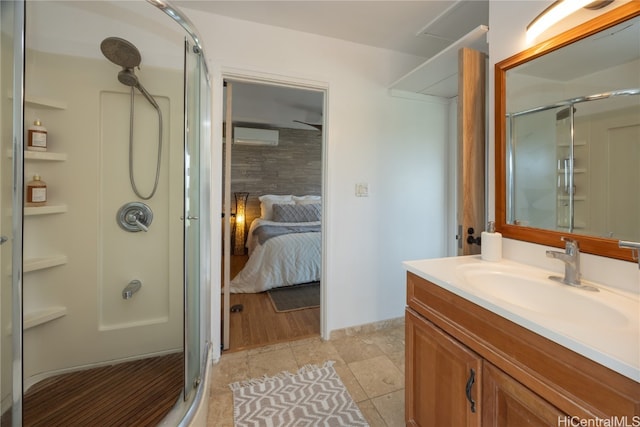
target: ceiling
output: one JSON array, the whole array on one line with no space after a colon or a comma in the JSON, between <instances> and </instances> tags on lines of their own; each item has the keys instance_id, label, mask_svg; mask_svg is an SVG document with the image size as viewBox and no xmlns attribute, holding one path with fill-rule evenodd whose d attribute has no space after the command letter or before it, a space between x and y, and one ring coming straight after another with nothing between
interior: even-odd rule
<instances>
[{"instance_id":1,"label":"ceiling","mask_svg":"<svg viewBox=\"0 0 640 427\"><path fill-rule=\"evenodd\" d=\"M173 0L173 4L182 7L229 17L338 39L365 45L404 53L427 59L435 55L480 25L488 25L488 0L406 1L243 1ZM245 83L234 83L234 95L233 112L234 122L251 123L260 125L309 129L314 128L293 121L298 120L318 124L322 123L323 97L316 92L290 89L276 86L252 85Z\"/></svg>"},{"instance_id":2,"label":"ceiling","mask_svg":"<svg viewBox=\"0 0 640 427\"><path fill-rule=\"evenodd\" d=\"M237 1L175 0L176 5L233 18L325 36L362 44L406 53L426 58L431 57L479 25L488 25L488 0L366 1Z\"/></svg>"}]
</instances>

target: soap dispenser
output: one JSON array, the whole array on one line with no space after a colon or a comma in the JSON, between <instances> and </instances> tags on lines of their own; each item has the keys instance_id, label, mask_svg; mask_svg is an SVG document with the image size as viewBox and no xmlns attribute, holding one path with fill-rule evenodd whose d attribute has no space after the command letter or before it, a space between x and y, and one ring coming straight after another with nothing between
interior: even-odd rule
<instances>
[{"instance_id":1,"label":"soap dispenser","mask_svg":"<svg viewBox=\"0 0 640 427\"><path fill-rule=\"evenodd\" d=\"M47 199L47 186L45 182L41 178L38 174L35 174L32 181L28 182L26 186L26 196L25 205L30 207L35 206L42 206L46 205Z\"/></svg>"},{"instance_id":2,"label":"soap dispenser","mask_svg":"<svg viewBox=\"0 0 640 427\"><path fill-rule=\"evenodd\" d=\"M47 151L47 138L48 134L46 128L42 124L39 119L36 119L33 124L33 125L28 128L27 137L27 144L26 149L32 151Z\"/></svg>"},{"instance_id":3,"label":"soap dispenser","mask_svg":"<svg viewBox=\"0 0 640 427\"><path fill-rule=\"evenodd\" d=\"M481 239L482 243L481 248L481 259L494 262L502 260L502 237L501 233L495 231L495 223L491 221L487 225L487 230L481 233Z\"/></svg>"}]
</instances>

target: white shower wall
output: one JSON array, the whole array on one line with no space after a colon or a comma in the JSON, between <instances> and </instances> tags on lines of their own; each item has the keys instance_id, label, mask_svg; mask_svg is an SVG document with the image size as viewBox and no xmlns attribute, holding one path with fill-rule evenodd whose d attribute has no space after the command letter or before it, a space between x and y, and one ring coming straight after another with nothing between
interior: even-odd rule
<instances>
[{"instance_id":1,"label":"white shower wall","mask_svg":"<svg viewBox=\"0 0 640 427\"><path fill-rule=\"evenodd\" d=\"M119 83L117 77L119 67L107 61L28 51L26 68L27 98L36 97L60 103L62 109L27 104L25 120L28 124L38 117L49 131L49 152L67 153L67 160L59 162L25 161L25 181L37 171L48 184L49 205L67 205L67 212L25 217L25 259L54 255L66 256L67 264L24 274L24 314L52 307L65 307L67 315L24 331L24 357L25 379L28 383L55 372L130 358L181 350L183 334L182 238L183 174L183 78L180 71L146 67L136 71L142 83L156 99L164 115L164 142L159 187L155 196L147 202L155 215L148 233L123 231L116 223L116 213L123 203L141 200L132 193L128 173L129 88ZM142 96L138 95L135 102L135 181L143 194L148 194L153 184L157 154L158 121L155 111ZM133 279L141 280L144 286L132 299L123 300L121 290Z\"/></svg>"}]
</instances>

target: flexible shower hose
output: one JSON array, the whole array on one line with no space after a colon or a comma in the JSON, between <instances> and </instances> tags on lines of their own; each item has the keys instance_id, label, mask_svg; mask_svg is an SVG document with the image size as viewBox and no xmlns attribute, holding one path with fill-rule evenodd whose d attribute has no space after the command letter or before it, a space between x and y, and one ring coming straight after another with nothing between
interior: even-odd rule
<instances>
[{"instance_id":1,"label":"flexible shower hose","mask_svg":"<svg viewBox=\"0 0 640 427\"><path fill-rule=\"evenodd\" d=\"M152 103L158 114L159 131L158 142L158 149L156 169L155 180L153 188L151 192L148 196L143 196L137 188L135 181L133 167L133 152L134 106L134 100L135 96L134 89L132 85L131 90L130 113L129 151L129 176L131 185L134 192L137 196L143 200L148 200L153 197L157 189L159 180L162 151L163 127L162 113L159 106Z\"/></svg>"}]
</instances>

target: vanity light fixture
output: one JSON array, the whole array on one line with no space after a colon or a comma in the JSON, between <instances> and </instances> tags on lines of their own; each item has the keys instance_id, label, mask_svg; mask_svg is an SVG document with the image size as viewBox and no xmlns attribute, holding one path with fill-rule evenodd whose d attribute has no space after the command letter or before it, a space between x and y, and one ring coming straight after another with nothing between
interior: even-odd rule
<instances>
[{"instance_id":1,"label":"vanity light fixture","mask_svg":"<svg viewBox=\"0 0 640 427\"><path fill-rule=\"evenodd\" d=\"M551 26L582 8L596 10L607 6L615 0L601 0L597 1L589 0L557 0L539 14L526 28L527 40L533 40Z\"/></svg>"}]
</instances>

